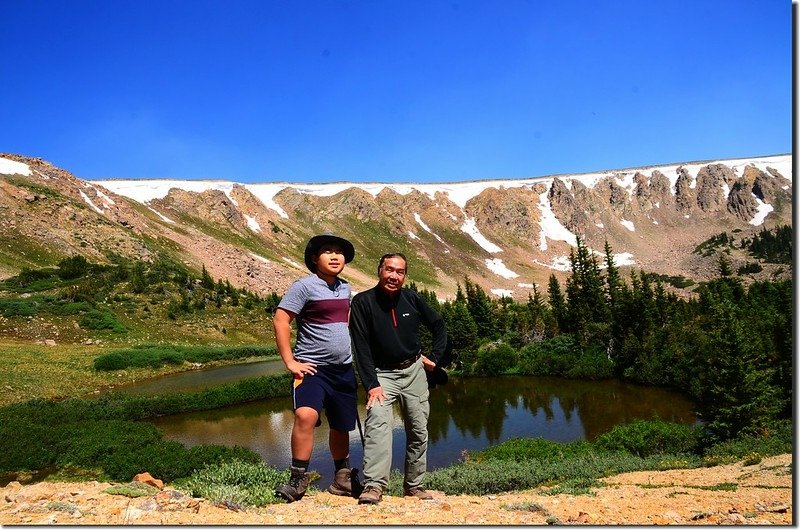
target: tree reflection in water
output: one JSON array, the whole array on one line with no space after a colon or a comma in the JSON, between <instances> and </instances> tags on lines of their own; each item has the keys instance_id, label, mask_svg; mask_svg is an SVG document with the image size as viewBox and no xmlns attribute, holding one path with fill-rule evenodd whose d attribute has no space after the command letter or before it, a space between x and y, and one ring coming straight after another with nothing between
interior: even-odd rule
<instances>
[{"instance_id":1,"label":"tree reflection in water","mask_svg":"<svg viewBox=\"0 0 800 530\"><path fill-rule=\"evenodd\" d=\"M663 389L626 384L615 381L592 382L521 376L461 379L452 377L447 385L432 390L429 426L429 469L446 466L458 461L464 450L475 451L518 437L541 437L552 441L565 442L581 439L593 440L614 426L634 420L658 418L688 424L697 422L692 402L682 395ZM169 439L177 440L189 446L200 444L218 444L247 447L262 455L265 461L283 469L290 463L290 436L293 420L291 399L287 397L211 411L178 415L152 420ZM311 465L325 477L332 477L333 469L327 447L328 427L323 417L323 425L315 431L315 449ZM398 408L395 419L393 446L393 468L403 468L404 433ZM362 451L358 430L351 433L351 463L361 468ZM364 395L361 390L359 412L362 423L365 417Z\"/></svg>"}]
</instances>

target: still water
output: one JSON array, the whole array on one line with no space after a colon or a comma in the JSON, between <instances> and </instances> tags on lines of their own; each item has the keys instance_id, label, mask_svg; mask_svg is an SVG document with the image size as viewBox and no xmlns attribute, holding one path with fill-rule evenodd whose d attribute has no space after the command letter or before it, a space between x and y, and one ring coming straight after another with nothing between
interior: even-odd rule
<instances>
[{"instance_id":1,"label":"still water","mask_svg":"<svg viewBox=\"0 0 800 530\"><path fill-rule=\"evenodd\" d=\"M458 461L465 452L477 451L513 438L522 437L541 437L553 441L564 442L585 439L590 441L614 426L636 419L658 418L688 424L698 422L693 403L682 395L671 391L610 381L592 382L535 377L459 378L452 377L447 385L432 390L430 400L428 469L443 467ZM265 461L280 468L290 465L290 436L293 420L287 373L287 397L208 411L169 416L152 420L168 439L180 441L186 445L215 444L246 447L260 454ZM282 371L282 362L220 367L209 373L189 372L135 385L128 390L147 393L207 388L211 377L216 383ZM315 447L310 467L324 476L319 486L325 488L334 472L327 447L328 424L323 417L323 425L315 431ZM393 443L393 468L402 470L405 438L401 418L396 407ZM363 454L359 432L357 428L350 434L351 464L360 468ZM366 417L363 405L358 409L361 421ZM359 403L366 402L361 389Z\"/></svg>"}]
</instances>

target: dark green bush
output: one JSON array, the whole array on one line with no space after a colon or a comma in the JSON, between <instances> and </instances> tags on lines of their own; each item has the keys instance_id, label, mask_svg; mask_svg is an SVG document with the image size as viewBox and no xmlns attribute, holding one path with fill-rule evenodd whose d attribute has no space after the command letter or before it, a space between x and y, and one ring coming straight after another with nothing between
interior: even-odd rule
<instances>
[{"instance_id":1,"label":"dark green bush","mask_svg":"<svg viewBox=\"0 0 800 530\"><path fill-rule=\"evenodd\" d=\"M89 311L79 319L80 326L86 329L97 330L110 330L117 333L124 333L126 330L124 326L117 320L114 314L107 310L94 309Z\"/></svg>"},{"instance_id":2,"label":"dark green bush","mask_svg":"<svg viewBox=\"0 0 800 530\"><path fill-rule=\"evenodd\" d=\"M81 301L79 302L66 302L53 305L51 309L52 313L57 315L66 316L90 311L94 308L91 304L85 301Z\"/></svg>"},{"instance_id":3,"label":"dark green bush","mask_svg":"<svg viewBox=\"0 0 800 530\"><path fill-rule=\"evenodd\" d=\"M569 443L559 443L540 438L517 438L489 448L483 451L470 455L470 459L481 460L509 460L518 462L532 459L549 460L561 460L578 456L585 456L591 452L592 448L590 443L582 440Z\"/></svg>"},{"instance_id":4,"label":"dark green bush","mask_svg":"<svg viewBox=\"0 0 800 530\"><path fill-rule=\"evenodd\" d=\"M94 368L97 370L106 371L121 370L126 368L129 366L127 358L120 352L110 352L94 359Z\"/></svg>"},{"instance_id":5,"label":"dark green bush","mask_svg":"<svg viewBox=\"0 0 800 530\"><path fill-rule=\"evenodd\" d=\"M180 364L185 361L197 363L205 363L218 360L234 360L252 357L271 356L277 355L277 349L273 346L263 346L259 345L226 347L196 346L148 345L139 345L129 349L113 351L96 358L94 362L95 370L117 370L129 367L150 367L157 368L167 364Z\"/></svg>"},{"instance_id":6,"label":"dark green bush","mask_svg":"<svg viewBox=\"0 0 800 530\"><path fill-rule=\"evenodd\" d=\"M136 421L158 416L218 408L234 404L289 395L289 382L284 373L222 385L194 394L178 393L169 395L142 397L111 393L92 400L72 399L61 401L33 400L0 408L0 438L6 443L0 454L0 472L32 471L54 467L74 466L99 469L116 480L130 480L134 474L145 470L166 481L190 474L207 463L231 458L254 463L261 458L251 451L240 447L203 446L187 449L177 442L164 442L157 429L149 423Z\"/></svg>"},{"instance_id":7,"label":"dark green bush","mask_svg":"<svg viewBox=\"0 0 800 530\"><path fill-rule=\"evenodd\" d=\"M755 262L749 262L744 265L739 267L737 272L740 275L762 272L763 268L759 263Z\"/></svg>"},{"instance_id":8,"label":"dark green bush","mask_svg":"<svg viewBox=\"0 0 800 530\"><path fill-rule=\"evenodd\" d=\"M706 457L730 457L733 461L743 458L749 454L756 452L764 456L769 456L793 452L794 444L794 432L792 420L781 420L768 427L760 435L744 434L733 439L718 443L708 448L705 452Z\"/></svg>"},{"instance_id":9,"label":"dark green bush","mask_svg":"<svg viewBox=\"0 0 800 530\"><path fill-rule=\"evenodd\" d=\"M36 302L29 300L0 299L0 314L5 317L26 316L32 316L37 314L38 308Z\"/></svg>"},{"instance_id":10,"label":"dark green bush","mask_svg":"<svg viewBox=\"0 0 800 530\"><path fill-rule=\"evenodd\" d=\"M600 448L610 451L624 451L643 457L660 454L685 454L698 453L700 448L703 429L698 426L689 426L656 419L652 420L636 420L630 423L616 426L608 432L599 436L595 443Z\"/></svg>"},{"instance_id":11,"label":"dark green bush","mask_svg":"<svg viewBox=\"0 0 800 530\"><path fill-rule=\"evenodd\" d=\"M496 376L511 372L517 367L518 357L517 351L509 345L504 343L489 343L481 346L478 351L477 360L474 370L475 375L486 376Z\"/></svg>"},{"instance_id":12,"label":"dark green bush","mask_svg":"<svg viewBox=\"0 0 800 530\"><path fill-rule=\"evenodd\" d=\"M519 366L521 374L530 375L553 376L563 376L577 365L581 350L574 337L570 334L562 334L551 339L526 345L520 351L520 359Z\"/></svg>"},{"instance_id":13,"label":"dark green bush","mask_svg":"<svg viewBox=\"0 0 800 530\"><path fill-rule=\"evenodd\" d=\"M63 279L75 279L84 275L89 270L90 265L86 258L80 255L76 255L68 258L66 258L59 262L57 274Z\"/></svg>"},{"instance_id":14,"label":"dark green bush","mask_svg":"<svg viewBox=\"0 0 800 530\"><path fill-rule=\"evenodd\" d=\"M565 372L566 377L576 379L598 380L611 378L613 375L613 362L609 358L604 348L597 346L588 348L579 354L577 362Z\"/></svg>"}]
</instances>

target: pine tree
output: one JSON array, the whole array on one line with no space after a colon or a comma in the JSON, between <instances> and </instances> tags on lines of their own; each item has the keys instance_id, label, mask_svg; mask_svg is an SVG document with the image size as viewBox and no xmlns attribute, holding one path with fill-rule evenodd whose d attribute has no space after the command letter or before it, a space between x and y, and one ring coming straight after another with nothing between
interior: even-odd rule
<instances>
[{"instance_id":1,"label":"pine tree","mask_svg":"<svg viewBox=\"0 0 800 530\"><path fill-rule=\"evenodd\" d=\"M567 331L568 323L566 320L566 302L559 283L554 274L551 274L549 278L548 291L549 303L558 329L556 331Z\"/></svg>"},{"instance_id":2,"label":"pine tree","mask_svg":"<svg viewBox=\"0 0 800 530\"><path fill-rule=\"evenodd\" d=\"M604 284L596 258L592 255L581 238L577 236L577 248L569 254L572 268L572 275L567 279L566 290L567 318L569 323L569 331L575 333L582 347L586 347L592 344L606 346L609 340L610 322L609 313L604 290Z\"/></svg>"},{"instance_id":3,"label":"pine tree","mask_svg":"<svg viewBox=\"0 0 800 530\"><path fill-rule=\"evenodd\" d=\"M759 337L751 333L731 299L714 300L706 320L707 347L700 353L702 380L701 413L708 423L708 429L717 439L726 440L742 433L754 433L777 417L781 406L777 388L770 383L774 380L774 369L764 362Z\"/></svg>"},{"instance_id":4,"label":"pine tree","mask_svg":"<svg viewBox=\"0 0 800 530\"><path fill-rule=\"evenodd\" d=\"M208 272L204 264L203 263L201 274L201 286L205 288L210 290L214 288L214 281Z\"/></svg>"},{"instance_id":5,"label":"pine tree","mask_svg":"<svg viewBox=\"0 0 800 530\"><path fill-rule=\"evenodd\" d=\"M477 351L478 343L478 330L477 326L469 312L465 301L456 301L452 303L445 304L442 313L446 320L448 335L453 351L454 361L463 365L473 362Z\"/></svg>"},{"instance_id":6,"label":"pine tree","mask_svg":"<svg viewBox=\"0 0 800 530\"><path fill-rule=\"evenodd\" d=\"M496 327L493 318L493 310L491 301L480 286L471 282L468 278L465 278L465 284L467 304L467 308L478 329L479 336L485 339L492 340L497 338Z\"/></svg>"}]
</instances>

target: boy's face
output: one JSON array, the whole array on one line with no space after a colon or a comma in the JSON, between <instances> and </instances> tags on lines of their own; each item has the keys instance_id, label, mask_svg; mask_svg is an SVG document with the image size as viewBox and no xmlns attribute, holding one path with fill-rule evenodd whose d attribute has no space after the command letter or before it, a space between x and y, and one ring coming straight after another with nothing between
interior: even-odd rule
<instances>
[{"instance_id":1,"label":"boy's face","mask_svg":"<svg viewBox=\"0 0 800 530\"><path fill-rule=\"evenodd\" d=\"M339 246L334 244L325 244L320 247L318 252L312 259L317 268L317 273L327 276L336 276L341 273L345 266L345 258L343 249Z\"/></svg>"}]
</instances>

